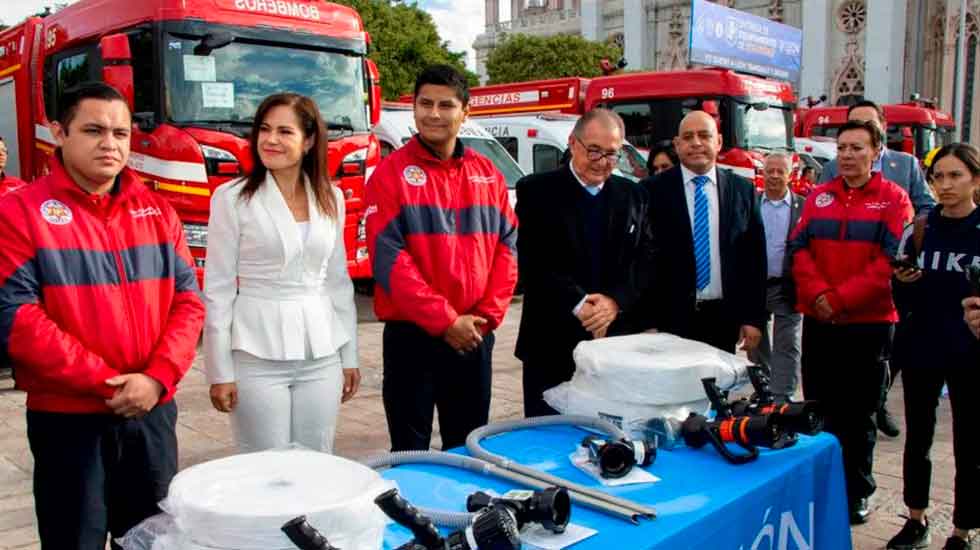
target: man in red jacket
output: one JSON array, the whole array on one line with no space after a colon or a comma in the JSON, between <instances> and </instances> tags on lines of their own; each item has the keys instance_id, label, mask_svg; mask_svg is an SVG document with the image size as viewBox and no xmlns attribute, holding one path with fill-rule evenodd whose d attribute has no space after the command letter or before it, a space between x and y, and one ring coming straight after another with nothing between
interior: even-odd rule
<instances>
[{"instance_id":1,"label":"man in red jacket","mask_svg":"<svg viewBox=\"0 0 980 550\"><path fill-rule=\"evenodd\" d=\"M902 230L914 213L907 192L871 168L881 149L881 134L873 122L849 121L838 132L839 176L815 189L807 198L800 221L791 238L792 272L797 287L798 307L805 315L803 335L802 382L805 399L819 400L825 409L825 430L837 436L841 444L852 523L866 523L869 514L868 499L876 488L872 467L876 430L874 415L878 409L887 372L887 355L892 327L898 318L891 292L892 260L896 254Z\"/></svg>"},{"instance_id":2,"label":"man in red jacket","mask_svg":"<svg viewBox=\"0 0 980 550\"><path fill-rule=\"evenodd\" d=\"M443 449L462 445L469 432L488 421L491 390L491 361L494 339L493 330L500 325L508 308L517 278L516 241L517 221L509 202L504 178L488 159L463 145L456 136L467 115L468 89L465 78L449 66L435 66L424 71L415 81L414 116L419 133L383 161L369 181L366 192L368 241L376 283L375 310L379 319L386 322L383 337L383 401L394 451L429 449L434 407L438 409Z\"/></svg>"},{"instance_id":3,"label":"man in red jacket","mask_svg":"<svg viewBox=\"0 0 980 550\"><path fill-rule=\"evenodd\" d=\"M43 550L104 550L107 534L117 537L156 512L177 469L176 408L173 397L177 384L193 360L204 313L181 224L166 200L150 191L127 165L132 117L124 98L110 86L93 82L62 94L58 119L52 130L59 145L48 176L0 200L0 357L14 364L17 387L27 393L27 433L34 460L34 499Z\"/></svg>"}]
</instances>

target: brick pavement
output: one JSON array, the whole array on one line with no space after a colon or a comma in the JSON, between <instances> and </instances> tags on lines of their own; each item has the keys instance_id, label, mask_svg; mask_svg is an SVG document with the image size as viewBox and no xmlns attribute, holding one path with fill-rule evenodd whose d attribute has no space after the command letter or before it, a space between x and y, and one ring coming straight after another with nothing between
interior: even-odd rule
<instances>
[{"instance_id":1,"label":"brick pavement","mask_svg":"<svg viewBox=\"0 0 980 550\"><path fill-rule=\"evenodd\" d=\"M31 486L32 461L25 436L23 395L12 390L12 381L0 378L0 549L38 549ZM361 297L358 304L360 314L359 339L363 382L359 395L342 407L335 449L340 456L359 458L387 449L389 444L381 398L381 325L371 317L369 300ZM181 448L180 468L233 453L228 417L211 409L201 360L199 356L192 370L181 384L177 397L179 405L178 436ZM881 437L877 445L875 469L879 487L872 504L876 511L868 525L853 528L854 550L880 549L905 521L896 515L905 511L901 498L901 460L902 438L891 440ZM520 363L512 356L522 304L516 300L502 328L498 330L494 358L494 377L491 415L493 419L514 418L522 413ZM934 460L932 520L934 549L940 549L949 531L952 509L953 465L951 423L948 401L943 400L940 413L941 423L937 430L933 453ZM890 397L890 409L896 413L902 412L900 388L897 384ZM437 435L432 445L439 447Z\"/></svg>"}]
</instances>

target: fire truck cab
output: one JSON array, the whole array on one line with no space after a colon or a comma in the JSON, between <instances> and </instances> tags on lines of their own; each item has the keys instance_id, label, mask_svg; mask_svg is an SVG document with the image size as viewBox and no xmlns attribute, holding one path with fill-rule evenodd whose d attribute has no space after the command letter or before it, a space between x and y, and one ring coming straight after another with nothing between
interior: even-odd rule
<instances>
[{"instance_id":1,"label":"fire truck cab","mask_svg":"<svg viewBox=\"0 0 980 550\"><path fill-rule=\"evenodd\" d=\"M379 146L369 130L380 114L380 88L376 67L365 57L369 39L355 10L318 0L81 0L46 18L31 18L0 33L0 129L11 148L10 172L26 179L44 174L55 144L48 123L56 117L63 91L83 81L102 80L120 90L129 100L134 116L130 164L153 189L167 196L179 214L201 278L205 259L210 196L216 186L247 172L252 167L247 138L258 103L275 92L290 91L313 97L324 117L330 137L328 163L333 182L341 188L346 198L345 236L349 270L354 278L371 276L362 224L364 180L379 160Z\"/></svg>"},{"instance_id":2,"label":"fire truck cab","mask_svg":"<svg viewBox=\"0 0 980 550\"><path fill-rule=\"evenodd\" d=\"M920 101L911 101L906 103L882 105L887 127L886 144L891 149L906 152L922 159L930 150L951 143L955 130L955 125L950 115ZM802 113L798 131L798 137L827 137L836 139L838 128L846 122L848 108L844 106L835 107L817 107L809 109Z\"/></svg>"},{"instance_id":3,"label":"fire truck cab","mask_svg":"<svg viewBox=\"0 0 980 550\"><path fill-rule=\"evenodd\" d=\"M719 69L694 69L694 70L630 73L585 79L569 78L479 87L471 90L471 112L475 117L548 111L579 115L596 107L606 107L618 113L625 121L627 141L642 150L673 140L682 117L693 110L704 110L715 118L722 136L723 148L718 160L720 166L728 168L761 186L764 154L770 151L793 151L793 110L795 102L791 86L787 83ZM794 159L794 173L799 162Z\"/></svg>"}]
</instances>

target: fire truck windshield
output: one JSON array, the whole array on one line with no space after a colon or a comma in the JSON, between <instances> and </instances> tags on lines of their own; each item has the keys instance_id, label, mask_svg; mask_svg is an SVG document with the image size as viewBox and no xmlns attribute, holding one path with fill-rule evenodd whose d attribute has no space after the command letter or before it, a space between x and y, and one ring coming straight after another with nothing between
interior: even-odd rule
<instances>
[{"instance_id":1,"label":"fire truck windshield","mask_svg":"<svg viewBox=\"0 0 980 550\"><path fill-rule=\"evenodd\" d=\"M791 139L792 117L790 110L772 106L764 103L758 104L753 104L736 101L732 114L732 119L734 130L734 146L743 149L764 149L768 150L781 149L791 150L793 146Z\"/></svg>"},{"instance_id":2,"label":"fire truck windshield","mask_svg":"<svg viewBox=\"0 0 980 550\"><path fill-rule=\"evenodd\" d=\"M622 116L626 128L627 140L635 146L648 149L663 143L668 143L676 136L680 121L688 113L694 110L704 110L721 121L723 148L760 149L792 149L792 113L789 109L748 99L742 100L722 96L718 97L672 98L603 104ZM757 109L765 104L765 109Z\"/></svg>"},{"instance_id":3,"label":"fire truck windshield","mask_svg":"<svg viewBox=\"0 0 980 550\"><path fill-rule=\"evenodd\" d=\"M195 47L201 43L200 38L167 35L165 39L164 58L165 87L164 94L167 118L176 124L250 124L261 101L269 95L284 91L290 91L311 97L317 104L325 121L330 128L359 132L369 132L367 107L365 101L362 56L339 52L255 43L237 40L212 50L206 55L195 55Z\"/></svg>"}]
</instances>

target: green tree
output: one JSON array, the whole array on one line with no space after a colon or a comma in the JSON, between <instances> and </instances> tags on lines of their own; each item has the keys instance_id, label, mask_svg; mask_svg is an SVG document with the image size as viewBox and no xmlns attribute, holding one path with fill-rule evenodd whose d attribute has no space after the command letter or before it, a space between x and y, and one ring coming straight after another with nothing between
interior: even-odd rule
<instances>
[{"instance_id":1,"label":"green tree","mask_svg":"<svg viewBox=\"0 0 980 550\"><path fill-rule=\"evenodd\" d=\"M601 76L600 59L607 58L614 63L622 57L622 50L614 44L590 41L575 35L557 35L545 37L520 34L511 34L490 53L487 62L488 83L495 84L575 76L582 77L590 77Z\"/></svg>"},{"instance_id":2,"label":"green tree","mask_svg":"<svg viewBox=\"0 0 980 550\"><path fill-rule=\"evenodd\" d=\"M465 52L451 52L446 41L442 40L430 15L418 8L415 4L393 3L388 0L332 0L338 3L352 7L358 11L372 39L372 45L369 56L378 66L381 78L383 97L389 100L397 99L400 95L412 92L417 75L426 67L435 64L449 64L466 73L471 85L477 85L477 76L465 68Z\"/></svg>"}]
</instances>

